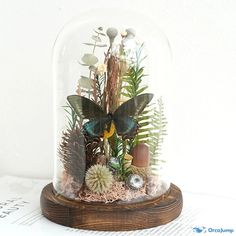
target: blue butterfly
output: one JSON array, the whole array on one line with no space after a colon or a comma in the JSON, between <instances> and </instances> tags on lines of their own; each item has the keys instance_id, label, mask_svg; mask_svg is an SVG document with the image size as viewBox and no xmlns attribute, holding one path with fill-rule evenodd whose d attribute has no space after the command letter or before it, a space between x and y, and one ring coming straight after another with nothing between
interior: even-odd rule
<instances>
[{"instance_id":1,"label":"blue butterfly","mask_svg":"<svg viewBox=\"0 0 236 236\"><path fill-rule=\"evenodd\" d=\"M85 97L77 95L72 95L67 97L68 101L78 116L84 119L90 120L84 124L83 128L85 132L88 136L93 138L98 137L103 137L106 133L108 138L113 134L115 129L118 135L124 138L132 138L136 135L138 127L138 122L133 118L140 114L150 102L153 98L153 94L145 93L132 98L125 102L116 109L114 113L106 113L101 107L91 100Z\"/></svg>"}]
</instances>

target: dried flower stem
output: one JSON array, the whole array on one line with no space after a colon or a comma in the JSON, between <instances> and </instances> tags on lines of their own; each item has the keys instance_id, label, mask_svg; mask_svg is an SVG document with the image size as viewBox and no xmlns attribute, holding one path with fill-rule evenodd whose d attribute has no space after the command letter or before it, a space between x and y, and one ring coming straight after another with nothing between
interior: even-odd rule
<instances>
[{"instance_id":1,"label":"dried flower stem","mask_svg":"<svg viewBox=\"0 0 236 236\"><path fill-rule=\"evenodd\" d=\"M97 87L97 77L98 76L94 75L93 84L93 92L94 102L97 103L98 103L98 99L97 92L98 94Z\"/></svg>"},{"instance_id":2,"label":"dried flower stem","mask_svg":"<svg viewBox=\"0 0 236 236\"><path fill-rule=\"evenodd\" d=\"M108 112L114 112L115 110L118 106L118 98L117 94L119 94L118 88L117 87L118 83L117 83L119 76L119 63L118 58L112 55L111 55L107 63L107 80L106 91L107 95L106 99L107 107Z\"/></svg>"}]
</instances>

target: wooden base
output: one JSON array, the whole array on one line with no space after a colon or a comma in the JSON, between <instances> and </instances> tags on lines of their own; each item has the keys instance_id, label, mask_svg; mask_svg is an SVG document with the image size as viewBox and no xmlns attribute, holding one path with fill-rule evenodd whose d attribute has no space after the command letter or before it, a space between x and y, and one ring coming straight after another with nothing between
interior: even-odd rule
<instances>
[{"instance_id":1,"label":"wooden base","mask_svg":"<svg viewBox=\"0 0 236 236\"><path fill-rule=\"evenodd\" d=\"M126 204L108 203L110 204L100 203L95 203L81 202L69 200L59 195L54 194L52 184L48 184L42 191L41 198L41 205L42 213L45 217L54 222L63 225L76 228L93 230L114 231L120 231L142 229L153 227L165 224L173 220L179 216L182 210L183 202L181 190L173 184L171 184L169 192L162 196L151 200L147 200L143 202Z\"/></svg>"}]
</instances>

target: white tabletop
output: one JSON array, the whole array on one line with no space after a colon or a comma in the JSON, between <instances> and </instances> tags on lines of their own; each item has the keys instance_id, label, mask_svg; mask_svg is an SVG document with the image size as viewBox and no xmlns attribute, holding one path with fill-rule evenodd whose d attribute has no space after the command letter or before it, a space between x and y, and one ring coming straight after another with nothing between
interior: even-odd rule
<instances>
[{"instance_id":1,"label":"white tabletop","mask_svg":"<svg viewBox=\"0 0 236 236\"><path fill-rule=\"evenodd\" d=\"M234 216L236 208L236 199L229 198L198 193L192 193L187 191L183 191L184 203L182 214L175 220L168 224L161 226L149 229L125 232L112 232L90 231L75 229L61 226L51 222L42 216L39 203L40 192L45 185L50 182L49 180L31 179L20 178L11 176L5 176L0 178L0 187L1 191L0 200L0 235L39 235L48 236L55 235L59 236L63 235L70 236L76 235L89 236L97 235L104 236L134 236L138 235L147 236L181 236L200 235L204 233L204 235L236 235L236 221Z\"/></svg>"}]
</instances>

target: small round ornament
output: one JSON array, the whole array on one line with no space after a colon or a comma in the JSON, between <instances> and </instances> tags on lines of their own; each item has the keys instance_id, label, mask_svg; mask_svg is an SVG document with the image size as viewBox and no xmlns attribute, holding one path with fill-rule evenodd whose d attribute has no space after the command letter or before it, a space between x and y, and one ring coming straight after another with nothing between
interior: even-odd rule
<instances>
[{"instance_id":1,"label":"small round ornament","mask_svg":"<svg viewBox=\"0 0 236 236\"><path fill-rule=\"evenodd\" d=\"M108 166L111 168L109 169L116 170L119 168L120 164L118 158L115 157L111 157L108 162Z\"/></svg>"},{"instance_id":2,"label":"small round ornament","mask_svg":"<svg viewBox=\"0 0 236 236\"><path fill-rule=\"evenodd\" d=\"M129 188L134 189L132 190L137 190L143 187L144 183L144 178L143 180L142 176L136 174L133 174L129 175L129 176L126 182Z\"/></svg>"}]
</instances>

